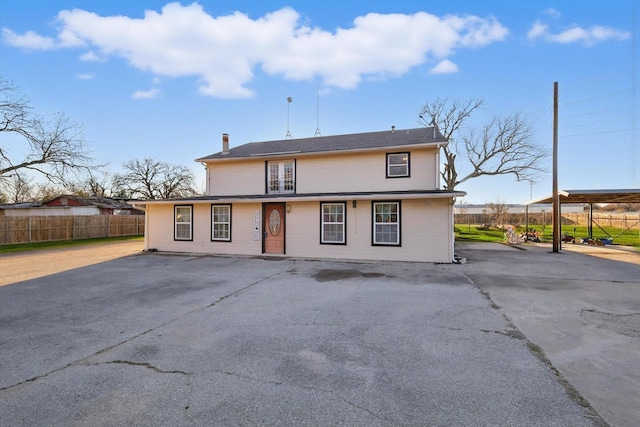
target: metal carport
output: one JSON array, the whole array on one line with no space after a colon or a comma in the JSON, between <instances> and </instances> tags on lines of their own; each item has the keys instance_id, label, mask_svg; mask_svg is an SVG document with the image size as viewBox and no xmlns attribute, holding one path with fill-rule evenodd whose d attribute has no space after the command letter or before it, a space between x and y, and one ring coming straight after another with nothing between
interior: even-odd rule
<instances>
[{"instance_id":1,"label":"metal carport","mask_svg":"<svg viewBox=\"0 0 640 427\"><path fill-rule=\"evenodd\" d=\"M588 229L590 239L593 235L593 204L602 203L640 203L640 188L636 189L615 189L593 190L562 190L558 191L560 207L563 204L576 204L583 203L589 205L589 224ZM526 207L528 214L528 205L537 204L553 203L553 196L549 195L541 198L531 200L523 203Z\"/></svg>"}]
</instances>

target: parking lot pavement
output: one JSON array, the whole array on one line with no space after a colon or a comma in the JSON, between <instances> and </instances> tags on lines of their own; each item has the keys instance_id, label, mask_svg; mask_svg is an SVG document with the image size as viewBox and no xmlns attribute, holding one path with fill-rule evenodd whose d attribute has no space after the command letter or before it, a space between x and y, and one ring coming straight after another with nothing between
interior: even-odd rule
<instances>
[{"instance_id":1,"label":"parking lot pavement","mask_svg":"<svg viewBox=\"0 0 640 427\"><path fill-rule=\"evenodd\" d=\"M490 244L491 248L469 244L456 244L456 253L468 261L461 269L512 320L515 325L550 361L569 382L611 426L640 426L640 280L640 253L607 247L591 247L584 245L567 245L558 253L552 253L550 245L523 245L518 249L498 244Z\"/></svg>"},{"instance_id":2,"label":"parking lot pavement","mask_svg":"<svg viewBox=\"0 0 640 427\"><path fill-rule=\"evenodd\" d=\"M3 286L65 271L111 260L121 257L139 253L144 247L143 240L128 240L93 244L89 246L72 246L64 248L44 249L24 252L6 253L0 255L0 286Z\"/></svg>"},{"instance_id":3,"label":"parking lot pavement","mask_svg":"<svg viewBox=\"0 0 640 427\"><path fill-rule=\"evenodd\" d=\"M603 425L591 408L579 405L579 395L568 392L555 370L533 352L527 342L492 302L470 281L465 270L478 264L472 259L466 266L411 263L366 263L232 257L178 256L159 253L136 255L0 287L0 425L298 425L436 425L584 426Z\"/></svg>"}]
</instances>

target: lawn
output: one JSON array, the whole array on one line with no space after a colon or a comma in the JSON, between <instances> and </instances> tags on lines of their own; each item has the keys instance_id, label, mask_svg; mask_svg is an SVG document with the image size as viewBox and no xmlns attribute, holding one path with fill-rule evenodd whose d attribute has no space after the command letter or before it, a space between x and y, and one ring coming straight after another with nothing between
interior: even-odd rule
<instances>
[{"instance_id":1,"label":"lawn","mask_svg":"<svg viewBox=\"0 0 640 427\"><path fill-rule=\"evenodd\" d=\"M134 241L138 240L142 242L144 238L143 236L126 236L124 237L98 238L75 240L70 240L46 242L30 243L24 244L2 245L0 247L0 254L5 253L19 252L46 249L54 249L78 246L124 241Z\"/></svg>"},{"instance_id":2,"label":"lawn","mask_svg":"<svg viewBox=\"0 0 640 427\"><path fill-rule=\"evenodd\" d=\"M505 242L504 231L499 229L483 229L476 225L471 225L461 224L455 226L455 237L456 241L469 242ZM597 240L603 238L612 238L614 245L632 246L640 249L640 238L638 229L626 230L610 227L600 228L594 225L593 232L593 238ZM570 225L563 226L561 232L568 235L575 236L578 243L582 238L587 238L589 234L586 226L577 226ZM551 225L546 226L530 226L535 229L543 242L552 242L553 238L553 230ZM525 231L524 227L516 227L516 233L519 234Z\"/></svg>"}]
</instances>

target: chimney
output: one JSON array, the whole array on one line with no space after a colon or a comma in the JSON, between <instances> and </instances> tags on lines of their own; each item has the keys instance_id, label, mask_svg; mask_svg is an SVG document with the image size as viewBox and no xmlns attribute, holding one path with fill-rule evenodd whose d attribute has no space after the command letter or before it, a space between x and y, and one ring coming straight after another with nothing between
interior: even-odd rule
<instances>
[{"instance_id":1,"label":"chimney","mask_svg":"<svg viewBox=\"0 0 640 427\"><path fill-rule=\"evenodd\" d=\"M391 132L394 133L395 131L395 127L393 124L391 127Z\"/></svg>"},{"instance_id":2,"label":"chimney","mask_svg":"<svg viewBox=\"0 0 640 427\"><path fill-rule=\"evenodd\" d=\"M222 138L222 155L228 155L229 153L229 136L227 133L223 133Z\"/></svg>"}]
</instances>

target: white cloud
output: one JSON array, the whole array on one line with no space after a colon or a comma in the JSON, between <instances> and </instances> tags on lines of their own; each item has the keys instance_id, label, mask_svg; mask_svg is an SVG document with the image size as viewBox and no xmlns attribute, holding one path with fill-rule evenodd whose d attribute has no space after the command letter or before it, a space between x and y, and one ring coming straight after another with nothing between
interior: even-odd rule
<instances>
[{"instance_id":1,"label":"white cloud","mask_svg":"<svg viewBox=\"0 0 640 427\"><path fill-rule=\"evenodd\" d=\"M86 73L84 74L77 74L76 77L81 80L90 80L96 77L95 73Z\"/></svg>"},{"instance_id":2,"label":"white cloud","mask_svg":"<svg viewBox=\"0 0 640 427\"><path fill-rule=\"evenodd\" d=\"M135 99L152 99L156 97L160 92L160 89L155 88L147 91L143 91L139 90L133 93L132 98Z\"/></svg>"},{"instance_id":3,"label":"white cloud","mask_svg":"<svg viewBox=\"0 0 640 427\"><path fill-rule=\"evenodd\" d=\"M443 60L430 70L430 74L443 74L458 73L458 66L454 63L447 59Z\"/></svg>"},{"instance_id":4,"label":"white cloud","mask_svg":"<svg viewBox=\"0 0 640 427\"><path fill-rule=\"evenodd\" d=\"M598 42L613 40L625 40L631 37L631 33L602 26L593 26L586 29L579 26L575 25L568 29L554 34L549 29L548 25L544 24L537 20L528 32L528 39L532 41L540 39L546 42L564 44L577 43L581 43L585 46L591 46Z\"/></svg>"},{"instance_id":5,"label":"white cloud","mask_svg":"<svg viewBox=\"0 0 640 427\"><path fill-rule=\"evenodd\" d=\"M544 10L543 13L551 17L555 18L559 18L561 15L561 13L557 10L553 8L548 8Z\"/></svg>"},{"instance_id":6,"label":"white cloud","mask_svg":"<svg viewBox=\"0 0 640 427\"><path fill-rule=\"evenodd\" d=\"M247 85L252 81L256 67L260 67L264 72L295 80L322 80L327 87L354 88L364 79L375 79L399 76L428 61L445 59L461 49L482 47L505 39L509 31L493 17L448 15L441 17L423 12L412 14L385 14L371 13L356 18L350 28L339 28L333 31L309 27L292 8L286 7L253 20L241 12L215 17L207 14L197 2L187 6L170 2L159 12L147 10L141 20L118 15L105 17L82 10L61 11L57 17L61 30L56 39L43 37L31 32L18 35L7 29L3 29L4 43L34 49L48 49L83 46L92 49L81 56L81 60L97 60L111 56L123 58L135 67L159 77L196 76L200 82L199 91L212 97L237 98L253 96ZM452 63L443 63L442 68L451 67Z\"/></svg>"},{"instance_id":7,"label":"white cloud","mask_svg":"<svg viewBox=\"0 0 640 427\"><path fill-rule=\"evenodd\" d=\"M41 49L43 50L55 48L56 46L54 39L47 37L43 37L32 31L29 31L22 35L18 35L9 29L3 27L2 32L3 39L7 45L29 49Z\"/></svg>"},{"instance_id":8,"label":"white cloud","mask_svg":"<svg viewBox=\"0 0 640 427\"><path fill-rule=\"evenodd\" d=\"M102 62L106 61L106 58L100 56L93 51L88 51L80 56L79 59L82 61L91 61Z\"/></svg>"},{"instance_id":9,"label":"white cloud","mask_svg":"<svg viewBox=\"0 0 640 427\"><path fill-rule=\"evenodd\" d=\"M529 31L527 36L529 40L534 40L538 38L543 37L547 34L548 29L548 25L544 24L539 21L536 21L533 25Z\"/></svg>"}]
</instances>

